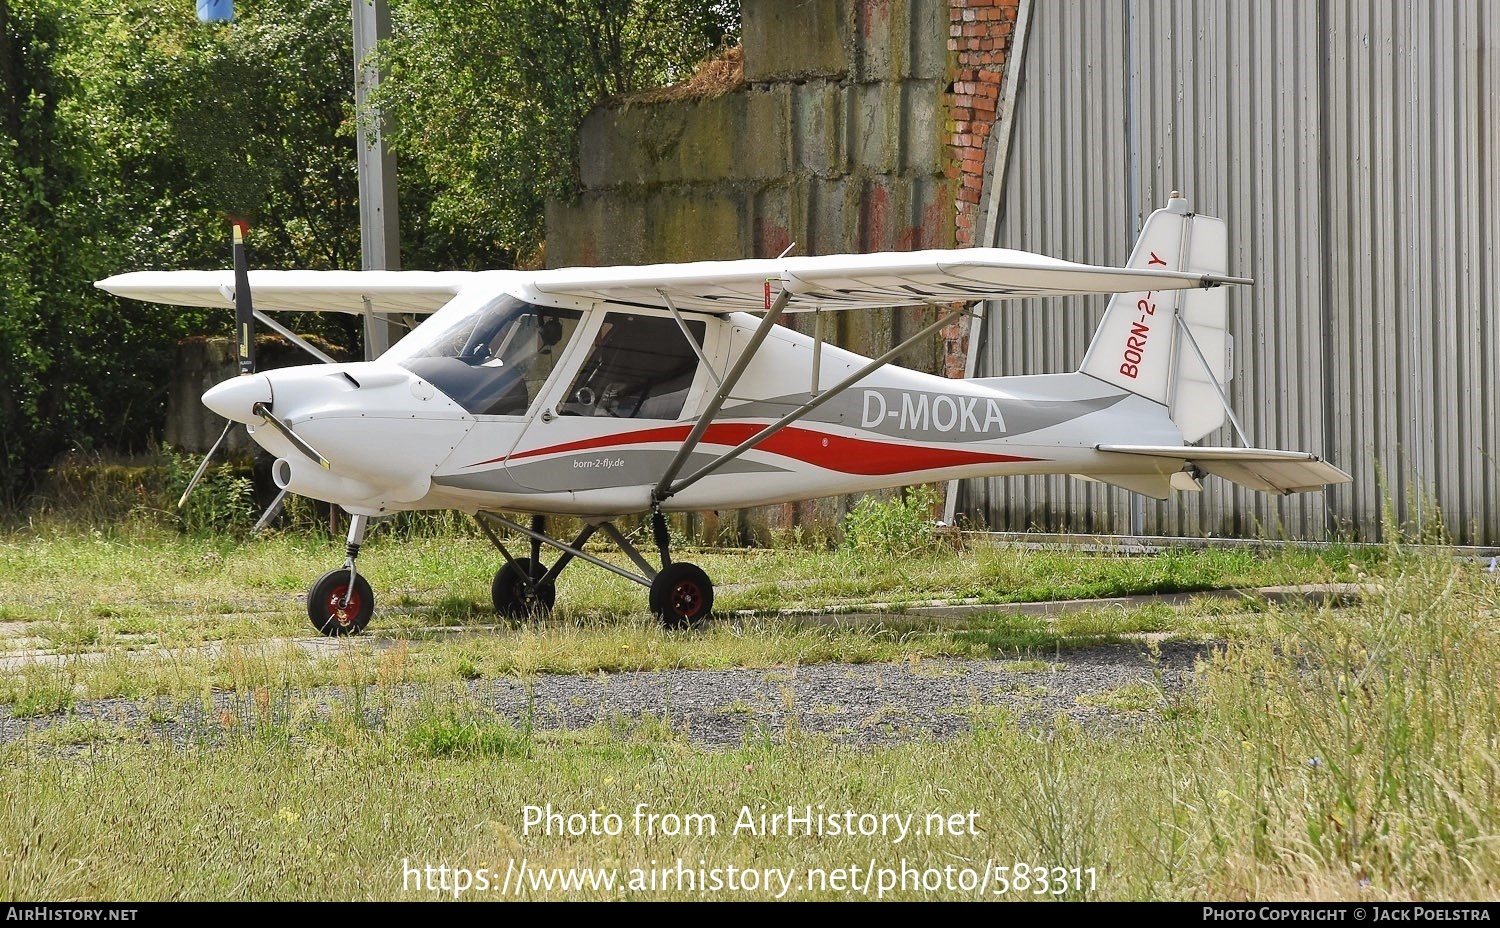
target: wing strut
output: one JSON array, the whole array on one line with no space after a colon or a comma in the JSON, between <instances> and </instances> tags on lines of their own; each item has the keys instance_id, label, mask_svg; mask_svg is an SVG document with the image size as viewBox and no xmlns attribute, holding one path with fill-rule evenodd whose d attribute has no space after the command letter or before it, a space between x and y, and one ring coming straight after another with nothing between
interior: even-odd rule
<instances>
[{"instance_id":1,"label":"wing strut","mask_svg":"<svg viewBox=\"0 0 1500 928\"><path fill-rule=\"evenodd\" d=\"M785 427L800 419L827 401L841 394L877 369L885 365L910 347L963 315L965 309L957 309L945 315L858 370L833 387L808 401L732 449L716 458L692 474L674 483L669 483L670 476L663 479L654 495L658 502L680 492L764 441ZM705 429L710 417L706 414L698 425Z\"/></svg>"},{"instance_id":2,"label":"wing strut","mask_svg":"<svg viewBox=\"0 0 1500 928\"><path fill-rule=\"evenodd\" d=\"M667 292L663 289L657 289L668 309L699 360L717 384L722 385L722 380L704 353L701 347L690 331L685 320Z\"/></svg>"},{"instance_id":3,"label":"wing strut","mask_svg":"<svg viewBox=\"0 0 1500 928\"><path fill-rule=\"evenodd\" d=\"M334 358L318 349L301 337L260 310L255 310L253 314L255 319L266 325L323 363L333 364L337 363Z\"/></svg>"},{"instance_id":4,"label":"wing strut","mask_svg":"<svg viewBox=\"0 0 1500 928\"><path fill-rule=\"evenodd\" d=\"M680 471L725 402L762 343L776 324L792 295L790 290L783 288L768 308L758 327L735 363L725 375L698 421L679 449L652 493L653 504L657 504L673 495L678 489L669 489L673 480Z\"/></svg>"}]
</instances>

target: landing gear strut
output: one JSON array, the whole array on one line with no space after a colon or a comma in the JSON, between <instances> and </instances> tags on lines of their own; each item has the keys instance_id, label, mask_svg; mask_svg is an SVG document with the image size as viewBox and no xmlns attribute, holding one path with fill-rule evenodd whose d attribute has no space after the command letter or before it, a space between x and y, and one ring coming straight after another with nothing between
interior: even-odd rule
<instances>
[{"instance_id":1,"label":"landing gear strut","mask_svg":"<svg viewBox=\"0 0 1500 928\"><path fill-rule=\"evenodd\" d=\"M658 572L610 520L586 525L570 545L546 535L544 517L534 515L529 528L495 513L481 510L475 514L476 523L507 561L496 575L492 591L496 614L510 618L549 611L555 601L555 580L563 568L574 559L583 559L648 588L650 609L669 628L683 628L710 616L713 603L713 585L705 572L691 563L673 562L670 556L670 536L663 513L654 509L652 516L653 537L663 568ZM641 572L637 574L583 551L583 545L596 533L602 533L615 543ZM499 525L528 537L531 543L530 557L514 557L490 526ZM541 547L545 544L563 552L559 560L548 569L540 562Z\"/></svg>"},{"instance_id":2,"label":"landing gear strut","mask_svg":"<svg viewBox=\"0 0 1500 928\"><path fill-rule=\"evenodd\" d=\"M368 624L374 611L374 596L368 581L356 571L355 565L368 525L368 516L356 515L352 517L347 538L346 559L344 566L326 573L313 584L308 593L307 608L311 624L322 634L333 637L360 633Z\"/></svg>"},{"instance_id":3,"label":"landing gear strut","mask_svg":"<svg viewBox=\"0 0 1500 928\"><path fill-rule=\"evenodd\" d=\"M529 528L488 510L474 514L479 527L506 559L492 582L492 601L497 615L513 619L544 615L555 605L557 575L575 559L585 560L648 588L650 609L669 630L692 626L712 614L714 595L713 583L702 569L691 563L673 561L670 552L670 535L663 512L655 508L651 517L653 539L662 565L658 571L610 520L587 524L570 544L547 536L544 516L533 516ZM348 530L345 564L323 575L309 588L307 605L310 622L320 633L332 637L357 634L366 628L374 612L374 597L369 582L356 571L356 562L369 525L369 516L353 515ZM632 572L586 552L583 545L596 533L603 533L627 555L640 573ZM529 556L515 557L491 528L492 523L517 532L530 539ZM543 545L558 549L562 555L549 567L541 559Z\"/></svg>"},{"instance_id":4,"label":"landing gear strut","mask_svg":"<svg viewBox=\"0 0 1500 928\"><path fill-rule=\"evenodd\" d=\"M657 507L652 514L653 537L660 554L662 570L653 577L649 587L649 604L652 612L669 628L679 628L690 625L711 613L713 599L713 586L706 573L693 564L681 562L674 563L669 555L670 535L663 512Z\"/></svg>"}]
</instances>

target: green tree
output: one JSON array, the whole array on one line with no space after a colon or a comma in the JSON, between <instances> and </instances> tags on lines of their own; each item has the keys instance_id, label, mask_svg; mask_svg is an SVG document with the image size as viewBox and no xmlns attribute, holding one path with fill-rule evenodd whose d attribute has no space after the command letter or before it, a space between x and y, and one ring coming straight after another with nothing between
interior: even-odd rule
<instances>
[{"instance_id":1,"label":"green tree","mask_svg":"<svg viewBox=\"0 0 1500 928\"><path fill-rule=\"evenodd\" d=\"M0 452L5 467L0 475L0 499L10 500L67 440L74 422L89 436L107 428L106 413L87 376L68 372L78 363L97 321L99 302L79 293L92 267L87 249L91 232L79 196L89 159L69 128L63 107L70 85L60 61L70 25L60 10L49 4L14 5L0 0L0 19L7 30L0 40L0 79L6 83L0 141L0 363Z\"/></svg>"},{"instance_id":2,"label":"green tree","mask_svg":"<svg viewBox=\"0 0 1500 928\"><path fill-rule=\"evenodd\" d=\"M348 0L241 0L233 26L207 26L195 20L193 3L176 0L126 0L105 13L59 0L0 0L0 78L7 90L0 115L0 460L0 503L13 505L27 494L55 455L70 448L137 450L163 429L166 385L178 338L194 332L228 332L228 315L119 301L91 287L94 279L140 268L221 267L227 263L228 216L250 218L252 248L259 266L353 267L359 254L352 120L352 44Z\"/></svg>"},{"instance_id":3,"label":"green tree","mask_svg":"<svg viewBox=\"0 0 1500 928\"><path fill-rule=\"evenodd\" d=\"M259 267L358 268L360 257L352 90L354 70L349 0L237 0L232 25L198 23L193 0L117 0L103 7L64 0L0 0L0 506L24 500L55 456L71 448L138 451L163 431L166 389L177 341L188 334L230 332L229 314L115 300L92 286L93 281L123 270L226 267L229 216L249 220L252 260ZM397 119L404 267L500 267L533 254L541 242L545 198L568 195L573 186L577 126L590 106L608 97L674 81L737 31L738 7L723 0L497 0L485 5L453 0L392 0L396 36L383 52L392 73L380 100ZM354 318L291 320L353 350L359 346Z\"/></svg>"},{"instance_id":4,"label":"green tree","mask_svg":"<svg viewBox=\"0 0 1500 928\"><path fill-rule=\"evenodd\" d=\"M571 195L576 187L576 149L579 124L590 108L605 99L667 84L691 75L693 65L738 36L739 3L722 0L494 0L483 4L456 0L393 0L393 38L381 51L387 74L376 100L392 123L392 142L401 159L403 225L413 250L445 267L503 266L532 260L544 237L544 201Z\"/></svg>"}]
</instances>

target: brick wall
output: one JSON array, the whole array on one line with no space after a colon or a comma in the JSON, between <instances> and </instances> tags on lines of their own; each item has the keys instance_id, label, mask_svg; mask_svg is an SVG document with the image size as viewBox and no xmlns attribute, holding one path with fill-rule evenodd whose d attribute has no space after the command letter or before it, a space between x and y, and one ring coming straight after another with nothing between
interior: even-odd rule
<instances>
[{"instance_id":1,"label":"brick wall","mask_svg":"<svg viewBox=\"0 0 1500 928\"><path fill-rule=\"evenodd\" d=\"M948 48L955 67L952 91L947 96L948 117L944 141L948 149L947 177L956 181L955 242L961 247L977 244L987 148L996 117L1007 53L1015 25L1020 0L950 0ZM943 333L943 373L950 377L963 377L968 348L968 319L952 323Z\"/></svg>"}]
</instances>

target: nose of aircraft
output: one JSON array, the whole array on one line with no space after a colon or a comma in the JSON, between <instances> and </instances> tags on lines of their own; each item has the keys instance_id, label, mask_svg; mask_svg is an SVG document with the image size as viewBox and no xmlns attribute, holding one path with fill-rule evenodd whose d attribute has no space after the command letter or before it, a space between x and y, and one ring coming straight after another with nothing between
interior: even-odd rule
<instances>
[{"instance_id":1,"label":"nose of aircraft","mask_svg":"<svg viewBox=\"0 0 1500 928\"><path fill-rule=\"evenodd\" d=\"M273 396L270 382L266 376L259 374L232 378L209 389L201 398L205 406L228 419L244 424L261 419L253 411L256 403L272 403Z\"/></svg>"}]
</instances>

